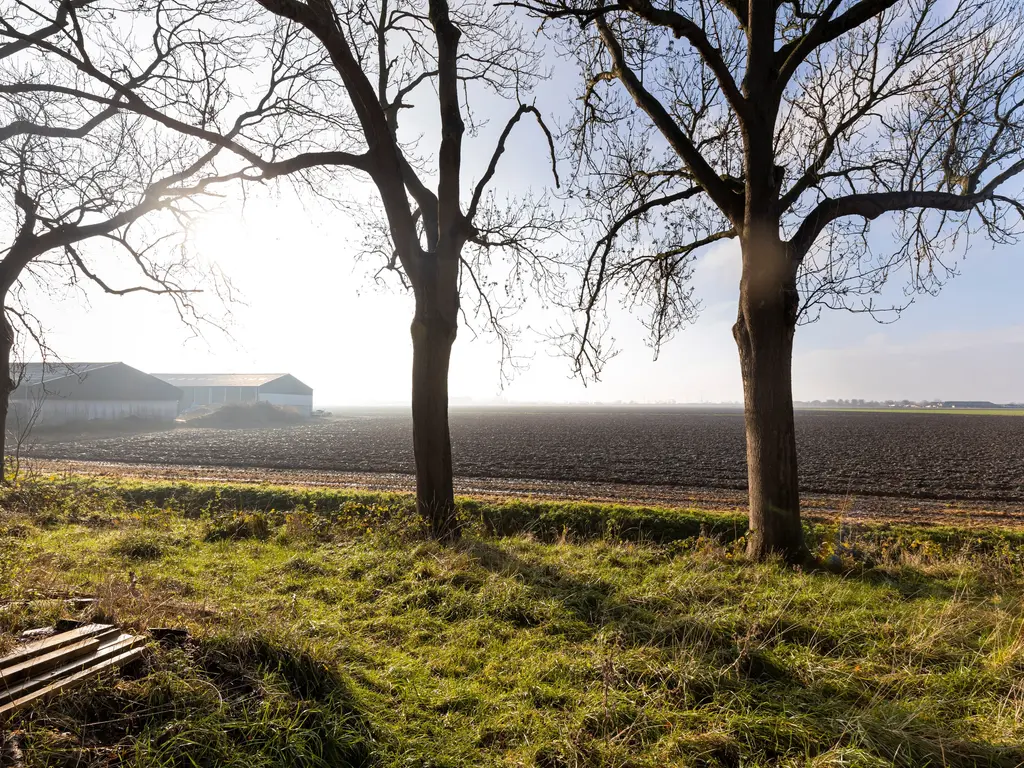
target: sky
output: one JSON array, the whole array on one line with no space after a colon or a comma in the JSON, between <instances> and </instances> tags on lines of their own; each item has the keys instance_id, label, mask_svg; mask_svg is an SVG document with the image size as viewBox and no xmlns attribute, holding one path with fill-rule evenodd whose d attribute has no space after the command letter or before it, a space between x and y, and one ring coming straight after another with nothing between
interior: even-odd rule
<instances>
[{"instance_id":1,"label":"sky","mask_svg":"<svg viewBox=\"0 0 1024 768\"><path fill-rule=\"evenodd\" d=\"M51 347L66 361L121 361L148 372L290 372L311 386L318 406L382 403L403 404L409 401L412 299L392 281L382 289L372 279L378 265L355 259L362 238L348 214L284 187L250 191L245 206L233 191L196 225L191 247L230 276L242 301L231 306L229 335L211 327L199 338L181 324L169 301L149 296L109 297L91 290L85 302L76 290L31 300L46 329ZM882 325L868 316L834 311L797 330L794 361L794 396L799 400L839 398L888 399L952 399L1024 402L1024 264L1020 246L990 247L979 239L961 266L961 273L936 296L918 297L897 323ZM671 340L655 361L641 325L628 311L611 306L610 327L621 353L608 364L600 381L586 385L571 376L569 364L542 337L559 316L532 300L515 319L520 334L514 350L524 365L503 388L495 339L461 327L451 360L450 393L453 402L740 402L742 395L738 358L730 329L736 315L740 266L738 244L726 241L701 254L693 277L702 308L698 321ZM550 183L550 165L539 130L525 121L517 127L495 180L497 189L536 192ZM480 175L511 105L485 102L483 112L494 115L479 137L468 141L464 171L467 183ZM577 86L574 78L557 76L538 93L538 106L548 115L559 114ZM428 111L417 110L420 130L428 147L436 130Z\"/></svg>"},{"instance_id":2,"label":"sky","mask_svg":"<svg viewBox=\"0 0 1024 768\"><path fill-rule=\"evenodd\" d=\"M352 260L358 237L341 213L269 200L251 203L244 213L225 212L203 225L195 240L230 275L244 302L231 306L230 335L211 328L196 338L181 324L168 301L153 297L111 297L90 292L88 305L74 299L38 304L53 347L66 361L120 360L149 372L290 372L313 387L318 405L408 402L412 299L398 288L375 288L371 265ZM1024 401L1024 309L1017 294L1024 279L1024 264L1013 247L974 252L939 296L918 298L897 323L881 325L867 316L834 311L796 332L793 391L799 400L838 398L893 399L983 399L999 402ZM515 320L521 332L514 351L526 364L505 388L501 387L498 347L491 338L462 327L453 352L450 391L453 402L525 401L562 402L739 402L742 398L737 352L731 335L738 293L739 253L735 243L726 243L702 255L693 278L703 306L697 322L670 340L657 361L644 343L645 331L629 313L612 307L611 329L621 353L607 365L601 381L586 386L571 376L569 366L539 335L554 317L532 303Z\"/></svg>"}]
</instances>

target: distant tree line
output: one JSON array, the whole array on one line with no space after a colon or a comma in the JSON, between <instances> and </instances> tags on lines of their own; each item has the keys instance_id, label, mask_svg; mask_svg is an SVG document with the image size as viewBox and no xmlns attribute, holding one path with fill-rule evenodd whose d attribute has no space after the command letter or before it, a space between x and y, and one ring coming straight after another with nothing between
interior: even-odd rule
<instances>
[{"instance_id":1,"label":"distant tree line","mask_svg":"<svg viewBox=\"0 0 1024 768\"><path fill-rule=\"evenodd\" d=\"M798 401L794 404L798 407L813 408L911 408L932 409L937 408L1012 409L1021 407L1016 403L999 404L988 401L954 401L926 400L912 401L907 399L876 401L861 399L829 399L825 400Z\"/></svg>"},{"instance_id":2,"label":"distant tree line","mask_svg":"<svg viewBox=\"0 0 1024 768\"><path fill-rule=\"evenodd\" d=\"M368 244L323 257L375 256L413 294L411 392L418 507L437 539L458 538L448 414L449 360L460 324L473 317L494 332L508 361L515 335L510 319L529 295L564 309L566 322L551 338L583 379L596 378L617 351L607 335L607 301L621 300L644 320L655 352L700 311L691 281L696 258L721 243L735 240L742 272L734 333L743 377L750 507L749 556L803 561L791 366L795 329L827 309L898 314L911 300L885 305L883 288L900 277L908 295L938 290L972 242L1014 242L1024 215L1019 178L1024 168L1024 9L1013 0L508 0L0 0L0 205L6 237L0 257L0 289L5 311L0 343L0 399L5 404L13 385L10 361L18 329L45 344L31 306L32 291L89 281L110 293L148 292L169 297L190 324L211 320L195 299L212 281L184 236L207 196L286 179L301 194L337 202L355 179L374 189L375 205L358 213ZM532 130L530 155L551 164L550 182L526 196L509 193L502 170L525 159L510 149L512 134ZM532 93L547 77L545 52L578 78L545 84L573 96L565 113L543 115ZM89 258L102 244L117 246L140 280L123 286L104 277ZM500 131L479 165L465 146L490 120ZM230 300L229 282L214 277L215 293ZM888 229L869 239L871 223L881 218Z\"/></svg>"}]
</instances>

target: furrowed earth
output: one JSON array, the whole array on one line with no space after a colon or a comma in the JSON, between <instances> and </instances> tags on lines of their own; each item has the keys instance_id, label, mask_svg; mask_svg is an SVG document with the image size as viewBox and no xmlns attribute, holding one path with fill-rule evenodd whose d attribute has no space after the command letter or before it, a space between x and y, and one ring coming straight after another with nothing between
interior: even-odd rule
<instances>
[{"instance_id":1,"label":"furrowed earth","mask_svg":"<svg viewBox=\"0 0 1024 768\"><path fill-rule=\"evenodd\" d=\"M687 502L691 491L712 491L732 502L745 488L744 420L741 411L633 407L617 409L533 408L452 409L451 424L455 469L465 491L531 493L577 497L587 488L593 497ZM885 497L1003 509L1024 505L1024 418L1011 415L805 411L796 414L802 489L810 496ZM405 410L356 411L296 426L272 429L186 428L98 438L53 439L31 446L28 455L43 459L194 467L273 470L316 482L335 473L367 476L368 484L403 489L413 469L410 420ZM399 478L393 482L373 482L389 475ZM228 479L241 479L237 473L226 472Z\"/></svg>"}]
</instances>

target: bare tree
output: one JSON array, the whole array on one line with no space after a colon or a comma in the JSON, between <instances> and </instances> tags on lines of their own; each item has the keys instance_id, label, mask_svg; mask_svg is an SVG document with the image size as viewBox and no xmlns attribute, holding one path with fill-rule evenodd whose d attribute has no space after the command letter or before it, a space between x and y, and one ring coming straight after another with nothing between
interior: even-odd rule
<instances>
[{"instance_id":1,"label":"bare tree","mask_svg":"<svg viewBox=\"0 0 1024 768\"><path fill-rule=\"evenodd\" d=\"M10 394L16 386L11 354L19 331L42 352L47 351L41 325L25 299L35 291L55 292L89 283L112 295L144 293L170 297L183 321L193 326L212 317L202 313L195 299L200 284L214 288L222 300L230 286L215 271L197 261L186 246L188 221L203 209L193 202L214 186L237 177L238 173L218 173L215 162L226 146L220 134L211 136L179 131L172 116L193 116L199 103L210 121L223 110L223 50L211 57L187 23L201 16L201 8L162 3L118 6L87 0L31 3L18 1L0 7L0 232L0 299L5 307L0 330L0 424L6 421ZM118 251L126 256L106 277L89 256L93 252ZM148 18L143 45L134 22ZM5 447L0 433L0 456Z\"/></svg>"},{"instance_id":2,"label":"bare tree","mask_svg":"<svg viewBox=\"0 0 1024 768\"><path fill-rule=\"evenodd\" d=\"M775 553L797 562L806 555L800 521L791 373L794 327L826 307L877 312L877 292L899 271L909 276L909 291L935 291L952 272L953 261L975 233L998 243L1014 239L1020 223L1019 175L1024 168L1024 49L1021 42L1022 7L1013 0L667 0L529 0L523 4L545 19L571 21L560 40L581 61L586 77L573 136L582 180L603 229L582 259L581 319L567 336L581 373L598 373L605 351L599 346L599 297L617 286L649 309L649 328L656 347L697 311L687 279L699 250L722 239L738 239L743 263L735 331L744 383L750 508L749 554L760 559ZM869 223L886 213L895 216L894 237L867 238Z\"/></svg>"},{"instance_id":3,"label":"bare tree","mask_svg":"<svg viewBox=\"0 0 1024 768\"><path fill-rule=\"evenodd\" d=\"M531 198L502 202L489 191L513 129L524 119L538 123L544 148L554 161L553 140L536 107L525 99L538 73L537 56L508 13L479 0L451 4L446 0L380 0L376 3L321 0L253 0L272 15L275 36L287 42L285 71L296 74L282 135L301 135L311 162L302 170L302 181L318 193L329 187L335 169L346 169L371 182L380 199L384 225L369 249L382 257L386 269L395 270L414 295L412 385L412 413L418 508L437 538L450 541L459 535L454 499L452 457L448 418L448 377L450 356L467 294L506 346L505 316L515 306L513 282L529 285L549 279L553 273L540 244L558 228L540 199ZM479 129L470 101L489 100L505 110L505 124L472 186L463 181L464 135ZM501 251L508 267L507 293L496 291L490 263L493 251ZM423 130L438 126L436 152L418 152Z\"/></svg>"},{"instance_id":4,"label":"bare tree","mask_svg":"<svg viewBox=\"0 0 1024 768\"><path fill-rule=\"evenodd\" d=\"M448 366L465 294L508 351L507 315L519 304L524 288L553 279L551 263L539 245L559 228L541 198L501 199L490 190L512 130L524 119L537 121L554 170L554 144L537 108L526 99L539 73L536 53L508 13L480 0L468 0L453 8L446 0L382 0L378 3L285 0L158 0L155 9L155 40L149 55L190 56L185 75L153 77L145 86L137 83L162 67L139 66L132 51L132 66L112 67L99 61L95 51L119 51L109 34L80 26L79 0L60 0L39 35L17 37L17 42L73 69L74 83L39 85L27 74L4 90L51 99L57 94L97 107L96 121L105 110L150 121L189 140L210 145L209 163L223 150L236 164L217 178L257 182L288 177L299 188L333 199L337 179L366 178L380 197L385 225L369 247L414 293L412 397L418 507L439 539L457 538L448 414ZM481 128L468 104L479 97L507 105L506 121L473 186L462 183L463 137ZM114 29L131 26L120 17L142 18L133 6L124 4L107 13ZM423 131L439 123L437 152L419 153ZM233 123L217 119L228 103L243 110ZM68 30L65 44L48 43L50 30ZM505 285L496 283L492 260L502 258ZM413 95L432 106L413 109ZM167 199L166 185L158 188L158 199ZM401 136L399 125L414 122ZM170 183L181 183L180 171Z\"/></svg>"}]
</instances>

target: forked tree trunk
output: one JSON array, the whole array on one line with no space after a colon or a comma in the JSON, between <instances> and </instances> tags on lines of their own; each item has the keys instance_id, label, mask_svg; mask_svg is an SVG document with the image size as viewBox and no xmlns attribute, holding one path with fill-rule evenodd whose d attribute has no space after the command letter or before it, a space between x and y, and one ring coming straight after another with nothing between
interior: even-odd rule
<instances>
[{"instance_id":1,"label":"forked tree trunk","mask_svg":"<svg viewBox=\"0 0 1024 768\"><path fill-rule=\"evenodd\" d=\"M448 417L448 380L450 356L457 330L454 313L440 310L437 292L428 285L417 289L416 314L411 329L413 344L412 411L418 511L429 523L432 535L438 540L450 542L459 538L460 533L454 499L452 457Z\"/></svg>"},{"instance_id":2,"label":"forked tree trunk","mask_svg":"<svg viewBox=\"0 0 1024 768\"><path fill-rule=\"evenodd\" d=\"M749 496L749 521L748 556L760 560L776 554L791 563L802 563L807 557L800 517L791 369L794 334L799 301L793 272L788 266L784 249L776 235L747 240L742 243L744 263L738 317L733 331L739 350L744 390Z\"/></svg>"}]
</instances>

